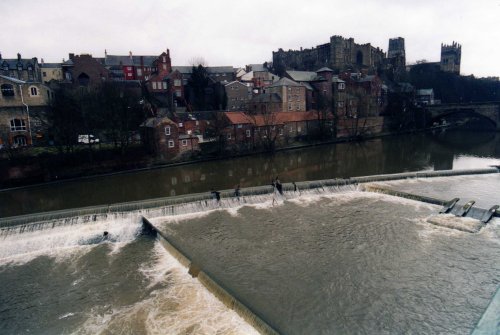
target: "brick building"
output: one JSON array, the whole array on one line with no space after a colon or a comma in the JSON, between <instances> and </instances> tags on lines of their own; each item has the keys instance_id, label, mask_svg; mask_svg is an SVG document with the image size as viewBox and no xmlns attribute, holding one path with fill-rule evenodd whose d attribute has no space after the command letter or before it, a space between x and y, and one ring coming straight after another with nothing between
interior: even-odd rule
<instances>
[{"instance_id":1,"label":"brick building","mask_svg":"<svg viewBox=\"0 0 500 335\"><path fill-rule=\"evenodd\" d=\"M199 139L196 135L183 133L182 126L178 123L165 116L161 117L148 118L141 126L142 134L141 138L148 149L160 159L169 161L178 159L182 154L194 154L195 152L200 150L198 145Z\"/></svg>"},{"instance_id":2,"label":"brick building","mask_svg":"<svg viewBox=\"0 0 500 335\"><path fill-rule=\"evenodd\" d=\"M75 55L70 52L68 60L62 63L62 65L65 81L71 83L75 86L100 86L102 82L110 79L110 71L106 69L99 59L93 58L90 54Z\"/></svg>"}]
</instances>

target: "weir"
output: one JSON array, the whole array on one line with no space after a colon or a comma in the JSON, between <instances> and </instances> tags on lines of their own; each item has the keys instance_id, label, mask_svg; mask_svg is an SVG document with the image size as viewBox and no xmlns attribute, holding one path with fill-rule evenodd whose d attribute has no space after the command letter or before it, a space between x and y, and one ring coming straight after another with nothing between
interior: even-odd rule
<instances>
[{"instance_id":1,"label":"weir","mask_svg":"<svg viewBox=\"0 0 500 335\"><path fill-rule=\"evenodd\" d=\"M171 255L179 261L183 266L187 268L190 274L195 277L214 295L229 308L233 310L249 324L262 334L267 335L278 335L279 333L265 321L255 312L250 309L231 293L201 268L194 264L192 262L179 248L172 243L164 233L159 230L146 218L142 216L142 221L149 231L153 232L159 241Z\"/></svg>"},{"instance_id":2,"label":"weir","mask_svg":"<svg viewBox=\"0 0 500 335\"><path fill-rule=\"evenodd\" d=\"M168 197L138 201L47 212L2 218L0 218L0 236L5 234L44 229L68 225L104 220L110 217L115 218L129 218L144 215L150 218L174 215L202 212L208 210L232 208L247 204L254 204L272 200L274 188L270 185L245 188L241 189L239 198L234 196L234 190L220 190L221 200L218 204L209 192L178 196ZM301 193L316 194L353 190L357 189L358 185L372 182L397 180L467 175L500 173L500 168L495 166L490 168L459 170L451 170L404 173L355 177L340 179L332 179L296 182L299 191L295 192L293 183L283 183L283 191L286 199L298 197ZM425 197L413 195L412 199L426 202ZM434 204L443 205L442 201L438 199ZM495 216L499 215L497 210Z\"/></svg>"}]
</instances>

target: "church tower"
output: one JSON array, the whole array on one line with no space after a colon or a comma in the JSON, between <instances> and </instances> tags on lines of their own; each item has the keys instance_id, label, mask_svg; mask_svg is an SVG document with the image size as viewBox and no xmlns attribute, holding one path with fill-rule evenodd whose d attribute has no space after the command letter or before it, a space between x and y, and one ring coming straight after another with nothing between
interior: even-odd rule
<instances>
[{"instance_id":1,"label":"church tower","mask_svg":"<svg viewBox=\"0 0 500 335\"><path fill-rule=\"evenodd\" d=\"M461 52L461 45L456 42L454 42L450 45L441 44L441 55L440 66L441 70L445 72L449 72L457 74L460 74Z\"/></svg>"}]
</instances>

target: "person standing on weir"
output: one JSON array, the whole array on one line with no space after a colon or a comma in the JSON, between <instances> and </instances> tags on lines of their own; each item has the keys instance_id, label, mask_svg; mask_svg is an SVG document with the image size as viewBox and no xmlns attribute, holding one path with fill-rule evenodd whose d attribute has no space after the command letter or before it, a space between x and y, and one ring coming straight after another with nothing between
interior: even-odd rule
<instances>
[{"instance_id":1,"label":"person standing on weir","mask_svg":"<svg viewBox=\"0 0 500 335\"><path fill-rule=\"evenodd\" d=\"M218 205L220 205L220 192L218 191L216 191L212 189L211 191L212 197L212 198L216 200Z\"/></svg>"},{"instance_id":2,"label":"person standing on weir","mask_svg":"<svg viewBox=\"0 0 500 335\"><path fill-rule=\"evenodd\" d=\"M234 192L234 196L238 198L239 201L240 193L240 185L238 185L240 184L236 185Z\"/></svg>"}]
</instances>

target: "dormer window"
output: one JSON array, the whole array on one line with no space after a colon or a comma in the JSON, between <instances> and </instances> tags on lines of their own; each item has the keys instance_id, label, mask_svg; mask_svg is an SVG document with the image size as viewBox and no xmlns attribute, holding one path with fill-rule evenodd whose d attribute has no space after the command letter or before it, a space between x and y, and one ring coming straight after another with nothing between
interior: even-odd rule
<instances>
[{"instance_id":1,"label":"dormer window","mask_svg":"<svg viewBox=\"0 0 500 335\"><path fill-rule=\"evenodd\" d=\"M20 71L22 71L23 67L22 69L22 64L19 63L17 66L17 70Z\"/></svg>"},{"instance_id":2,"label":"dormer window","mask_svg":"<svg viewBox=\"0 0 500 335\"><path fill-rule=\"evenodd\" d=\"M9 71L9 67L8 64L4 64L3 67L3 71Z\"/></svg>"}]
</instances>

